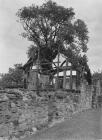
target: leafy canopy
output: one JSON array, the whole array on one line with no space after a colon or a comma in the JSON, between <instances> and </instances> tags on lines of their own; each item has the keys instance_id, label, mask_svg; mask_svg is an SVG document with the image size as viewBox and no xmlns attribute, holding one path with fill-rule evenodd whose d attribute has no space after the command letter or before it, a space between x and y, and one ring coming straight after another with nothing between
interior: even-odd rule
<instances>
[{"instance_id":1,"label":"leafy canopy","mask_svg":"<svg viewBox=\"0 0 102 140\"><path fill-rule=\"evenodd\" d=\"M83 21L79 19L75 19L75 14L73 10L73 8L65 8L62 6L57 5L56 3L50 0L40 6L33 5L26 7L24 7L17 12L17 16L19 17L20 21L22 24L25 31L26 32L22 33L23 37L27 38L28 40L33 42L33 44L28 50L28 57L34 61L37 60L38 56L38 51L39 49L39 54L40 64L42 71L45 70L49 70L53 69L52 64L53 60L55 59L58 54L58 49L61 54L62 54L68 58L69 62L71 62L74 67L77 67L82 66L84 61L87 63L87 60L86 53L88 49L87 47L88 39L88 30L86 25Z\"/></svg>"},{"instance_id":2,"label":"leafy canopy","mask_svg":"<svg viewBox=\"0 0 102 140\"><path fill-rule=\"evenodd\" d=\"M23 67L22 66L22 64L16 64L15 63L14 68L9 68L9 69L8 73L4 74L1 75L0 86L3 87L21 87L19 86L23 87L23 70L19 68Z\"/></svg>"}]
</instances>

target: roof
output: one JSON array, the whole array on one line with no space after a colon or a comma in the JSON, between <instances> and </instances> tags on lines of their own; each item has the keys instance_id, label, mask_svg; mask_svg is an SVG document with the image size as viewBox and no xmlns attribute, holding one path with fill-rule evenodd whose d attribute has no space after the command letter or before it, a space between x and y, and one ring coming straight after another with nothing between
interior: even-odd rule
<instances>
[{"instance_id":1,"label":"roof","mask_svg":"<svg viewBox=\"0 0 102 140\"><path fill-rule=\"evenodd\" d=\"M33 66L34 61L32 60L34 59L30 58L29 59L22 67L22 68L24 71L28 71L29 70L31 66Z\"/></svg>"}]
</instances>

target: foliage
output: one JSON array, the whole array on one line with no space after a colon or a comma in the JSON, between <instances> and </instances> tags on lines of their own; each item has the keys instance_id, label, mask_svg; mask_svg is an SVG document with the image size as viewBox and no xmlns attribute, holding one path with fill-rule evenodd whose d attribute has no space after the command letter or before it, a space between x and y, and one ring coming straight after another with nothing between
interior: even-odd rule
<instances>
[{"instance_id":1,"label":"foliage","mask_svg":"<svg viewBox=\"0 0 102 140\"><path fill-rule=\"evenodd\" d=\"M9 69L8 73L4 74L1 75L0 86L5 88L6 87L17 87L21 86L22 88L23 82L23 71L19 68L23 65L21 64L16 64L15 63L14 68L9 68Z\"/></svg>"},{"instance_id":2,"label":"foliage","mask_svg":"<svg viewBox=\"0 0 102 140\"><path fill-rule=\"evenodd\" d=\"M102 86L102 71L98 72L97 70L96 72L94 72L92 76L93 84L96 84L98 80L100 80L101 88Z\"/></svg>"},{"instance_id":3,"label":"foliage","mask_svg":"<svg viewBox=\"0 0 102 140\"><path fill-rule=\"evenodd\" d=\"M83 21L79 19L75 19L75 14L73 10L73 8L65 8L62 6L57 5L56 3L50 0L49 0L41 6L37 6L33 5L26 7L24 7L17 12L17 16L19 17L20 21L22 24L25 31L25 32L21 34L30 41L31 41L35 44L31 46L30 46L28 50L28 56L31 61L32 58L32 66L34 61L35 63L39 55L39 61L41 68L42 72L51 72L55 71L52 66L53 61L59 53L68 58L68 61L72 63L73 67L76 68L80 69L80 73L81 72L83 68L87 67L84 63L88 64L87 63L87 58L86 53L88 49L87 47L88 39L88 30L86 25ZM62 62L61 66L64 64Z\"/></svg>"},{"instance_id":4,"label":"foliage","mask_svg":"<svg viewBox=\"0 0 102 140\"><path fill-rule=\"evenodd\" d=\"M101 72L95 71L97 72L94 72L92 76L93 78L93 80L102 80L102 70Z\"/></svg>"}]
</instances>

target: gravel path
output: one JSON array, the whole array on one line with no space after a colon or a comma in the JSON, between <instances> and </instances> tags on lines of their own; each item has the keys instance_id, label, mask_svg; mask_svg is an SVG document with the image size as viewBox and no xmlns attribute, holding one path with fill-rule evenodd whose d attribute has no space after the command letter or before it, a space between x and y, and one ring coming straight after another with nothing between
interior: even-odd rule
<instances>
[{"instance_id":1,"label":"gravel path","mask_svg":"<svg viewBox=\"0 0 102 140\"><path fill-rule=\"evenodd\" d=\"M57 124L51 128L50 128L46 130L36 134L29 137L24 138L23 140L77 140L97 140L102 139L102 110L100 109L96 110L89 110L76 114L69 120L67 120L59 124Z\"/></svg>"}]
</instances>

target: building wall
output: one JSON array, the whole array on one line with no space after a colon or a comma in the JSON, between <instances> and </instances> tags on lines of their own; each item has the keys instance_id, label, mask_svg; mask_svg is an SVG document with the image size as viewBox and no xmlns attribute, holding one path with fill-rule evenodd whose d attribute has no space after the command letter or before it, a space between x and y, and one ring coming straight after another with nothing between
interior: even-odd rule
<instances>
[{"instance_id":1,"label":"building wall","mask_svg":"<svg viewBox=\"0 0 102 140\"><path fill-rule=\"evenodd\" d=\"M33 70L31 70L27 76L27 83L28 87L27 85L29 91L30 90L37 90L37 86L39 86L39 88L44 89L45 89L46 85L50 84L49 83L49 76L47 75L38 75L37 71ZM37 75L38 77L38 82L37 79Z\"/></svg>"},{"instance_id":2,"label":"building wall","mask_svg":"<svg viewBox=\"0 0 102 140\"><path fill-rule=\"evenodd\" d=\"M39 73L38 77L38 81L37 78L37 71L35 70L30 70L30 72L26 73L26 77L25 75L27 83L27 89L32 90L36 90L37 89L37 85L40 86L38 87L42 89L46 89L46 88L49 84L49 75L40 75ZM71 77L66 77L66 84L64 84L65 80L64 82L64 76L59 76L58 84L59 84L58 88L60 89L64 89L62 88L66 89L70 89L70 83L71 85L70 78ZM76 80L76 76L72 76L72 89L76 90L77 89ZM55 77L54 87L57 89L56 86L57 88L57 78Z\"/></svg>"},{"instance_id":3,"label":"building wall","mask_svg":"<svg viewBox=\"0 0 102 140\"><path fill-rule=\"evenodd\" d=\"M37 81L37 72L33 70L29 72L28 79L28 89L31 90L36 90L37 88L36 89Z\"/></svg>"}]
</instances>

